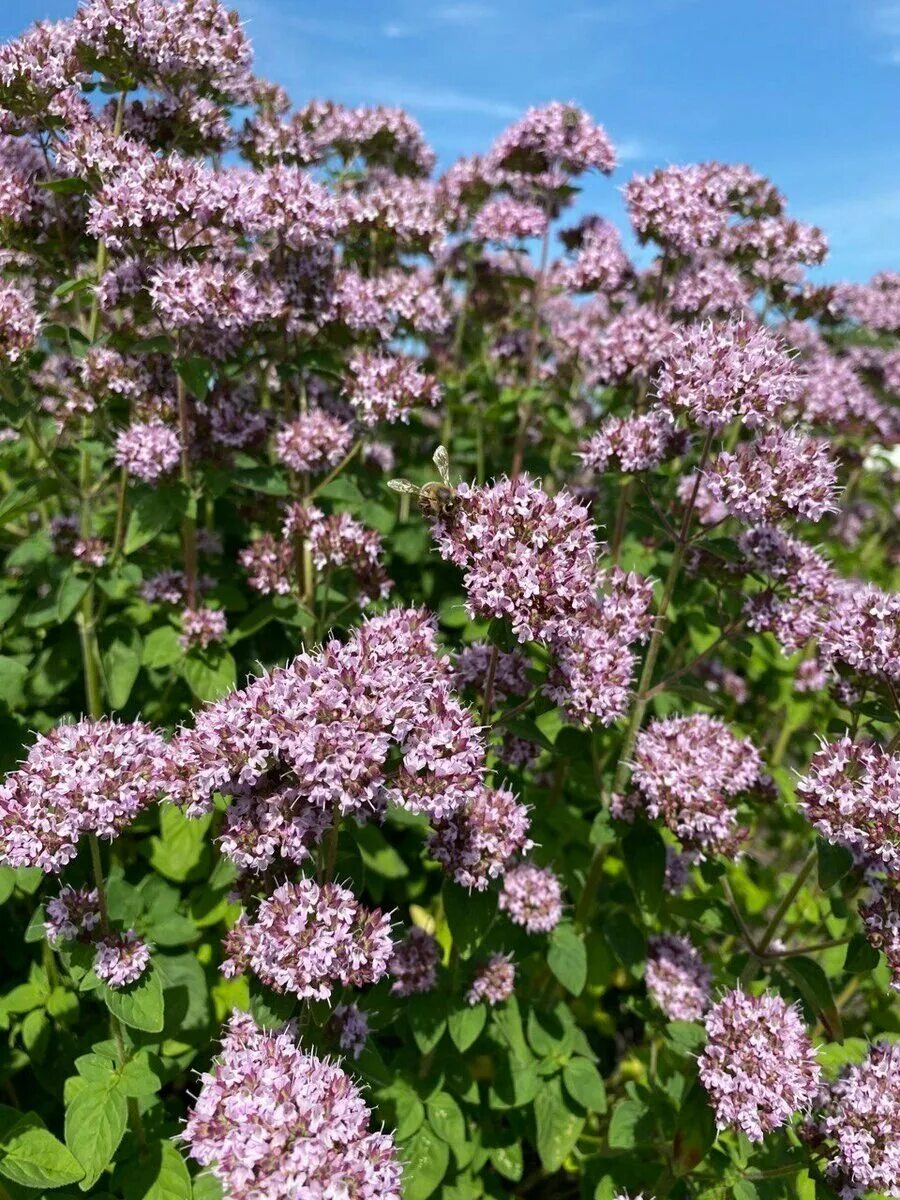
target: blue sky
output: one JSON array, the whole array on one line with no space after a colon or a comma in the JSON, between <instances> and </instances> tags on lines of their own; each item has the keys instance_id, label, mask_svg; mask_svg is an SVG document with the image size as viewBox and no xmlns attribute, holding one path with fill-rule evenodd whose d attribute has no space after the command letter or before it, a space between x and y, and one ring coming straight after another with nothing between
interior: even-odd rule
<instances>
[{"instance_id":1,"label":"blue sky","mask_svg":"<svg viewBox=\"0 0 900 1200\"><path fill-rule=\"evenodd\" d=\"M667 163L715 158L745 162L770 175L788 197L793 215L823 225L833 248L822 277L860 279L883 267L900 268L900 3L893 0L560 0L245 0L236 0L255 47L258 72L283 84L298 104L311 97L406 106L419 120L443 163L485 148L495 134L527 105L557 99L578 101L605 125L620 151L621 166L611 180L593 180L583 204L623 222L619 189L631 173ZM6 0L0 12L0 38L11 37L34 18L67 15L75 0Z\"/></svg>"}]
</instances>

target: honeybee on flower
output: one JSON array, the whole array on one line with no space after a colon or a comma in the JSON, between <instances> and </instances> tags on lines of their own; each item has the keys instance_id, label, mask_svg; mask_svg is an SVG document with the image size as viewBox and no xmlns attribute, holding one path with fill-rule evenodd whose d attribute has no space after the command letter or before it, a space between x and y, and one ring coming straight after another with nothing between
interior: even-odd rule
<instances>
[{"instance_id":1,"label":"honeybee on flower","mask_svg":"<svg viewBox=\"0 0 900 1200\"><path fill-rule=\"evenodd\" d=\"M451 511L457 502L457 493L450 481L450 466L448 452L444 446L438 446L432 458L440 476L440 480L431 481L419 487L406 479L393 479L388 481L388 487L397 492L417 496L420 510L425 517L435 520Z\"/></svg>"}]
</instances>

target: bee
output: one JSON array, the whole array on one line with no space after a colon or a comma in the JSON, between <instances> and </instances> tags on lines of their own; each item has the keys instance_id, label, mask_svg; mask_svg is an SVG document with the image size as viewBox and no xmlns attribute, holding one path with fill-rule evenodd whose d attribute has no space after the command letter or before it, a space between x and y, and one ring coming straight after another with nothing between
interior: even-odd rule
<instances>
[{"instance_id":1,"label":"bee","mask_svg":"<svg viewBox=\"0 0 900 1200\"><path fill-rule=\"evenodd\" d=\"M420 510L426 518L436 520L452 511L456 503L457 495L450 481L450 466L448 453L445 447L439 445L432 458L440 476L440 481L431 481L420 487L405 479L393 479L388 482L388 487L397 492L417 496Z\"/></svg>"}]
</instances>

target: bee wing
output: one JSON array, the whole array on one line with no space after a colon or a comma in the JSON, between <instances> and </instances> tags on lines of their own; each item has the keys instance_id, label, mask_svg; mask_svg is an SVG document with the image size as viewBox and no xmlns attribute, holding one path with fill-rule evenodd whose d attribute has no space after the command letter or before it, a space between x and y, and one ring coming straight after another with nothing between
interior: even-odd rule
<instances>
[{"instance_id":1,"label":"bee wing","mask_svg":"<svg viewBox=\"0 0 900 1200\"><path fill-rule=\"evenodd\" d=\"M387 482L387 486L398 493L416 495L420 489L408 480L402 479L392 479Z\"/></svg>"},{"instance_id":2,"label":"bee wing","mask_svg":"<svg viewBox=\"0 0 900 1200\"><path fill-rule=\"evenodd\" d=\"M448 452L444 446L439 446L434 453L433 457L433 461L445 486L450 487L450 466Z\"/></svg>"}]
</instances>

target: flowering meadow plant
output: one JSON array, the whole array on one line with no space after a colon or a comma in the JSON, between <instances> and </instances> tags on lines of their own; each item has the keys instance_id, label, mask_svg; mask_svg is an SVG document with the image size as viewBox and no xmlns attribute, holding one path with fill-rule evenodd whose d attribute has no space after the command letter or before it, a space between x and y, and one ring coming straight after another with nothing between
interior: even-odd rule
<instances>
[{"instance_id":1,"label":"flowering meadow plant","mask_svg":"<svg viewBox=\"0 0 900 1200\"><path fill-rule=\"evenodd\" d=\"M826 234L794 216L776 185L740 163L677 164L626 180L607 131L573 103L532 108L478 155L440 170L416 122L401 109L293 101L255 74L242 21L215 0L85 0L70 20L36 25L0 48L0 901L5 921L0 988L0 1200L86 1194L108 1200L617 1200L900 1198L900 275L885 271L867 283L817 284L808 272L827 256ZM587 172L621 188L641 254L632 263L614 226L576 207Z\"/></svg>"}]
</instances>

